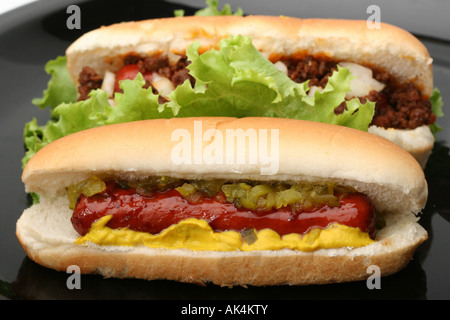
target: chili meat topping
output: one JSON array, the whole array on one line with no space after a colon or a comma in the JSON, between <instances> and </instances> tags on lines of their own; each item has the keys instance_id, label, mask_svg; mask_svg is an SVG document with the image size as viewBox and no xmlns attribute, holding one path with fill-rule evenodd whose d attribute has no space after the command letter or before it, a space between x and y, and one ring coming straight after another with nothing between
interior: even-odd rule
<instances>
[{"instance_id":1,"label":"chili meat topping","mask_svg":"<svg viewBox=\"0 0 450 320\"><path fill-rule=\"evenodd\" d=\"M414 129L420 126L433 124L437 117L432 113L430 100L421 97L420 91L410 83L400 85L394 82L387 71L372 70L374 79L384 84L384 89L379 92L372 90L366 97L358 97L363 103L368 100L376 103L374 116L371 124L379 127L401 129ZM114 91L120 91L117 81L125 79L134 79L138 72L142 73L146 81L145 88L152 87L154 93L159 92L151 83L153 73L155 73L169 80L175 86L181 85L187 78L193 86L196 80L189 75L187 67L189 63L186 56L160 54L144 57L138 55L133 52L124 57L124 66L116 74L116 84ZM287 66L287 75L294 81L299 83L309 80L309 86L324 87L332 74L337 68L338 62L308 56L304 58L286 59L279 60ZM84 100L88 98L88 93L93 89L102 87L102 78L91 68L85 66L79 76L79 100ZM337 115L345 111L345 101L334 110ZM160 102L166 101L164 97L160 95Z\"/></svg>"},{"instance_id":2,"label":"chili meat topping","mask_svg":"<svg viewBox=\"0 0 450 320\"><path fill-rule=\"evenodd\" d=\"M436 120L436 116L432 114L430 101L422 98L420 92L410 83L403 85L396 84L391 78L388 72L376 70L372 70L374 79L386 85L382 91L379 92L372 90L367 97L360 97L361 102L368 100L376 103L375 108L375 114L371 124L377 126L386 128L407 129L414 129L420 126L432 124ZM309 56L304 59L293 59L281 60L288 67L288 76L294 81L300 83L309 80L309 86L315 86L324 87L332 73L337 70L338 62L317 59ZM335 109L336 114L343 113L345 106L345 102Z\"/></svg>"}]
</instances>

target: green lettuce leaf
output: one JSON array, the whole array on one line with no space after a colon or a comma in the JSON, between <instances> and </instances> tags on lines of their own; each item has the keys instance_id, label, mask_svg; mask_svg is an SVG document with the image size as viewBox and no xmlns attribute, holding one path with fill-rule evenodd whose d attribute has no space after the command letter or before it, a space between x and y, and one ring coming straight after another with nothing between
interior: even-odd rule
<instances>
[{"instance_id":1,"label":"green lettuce leaf","mask_svg":"<svg viewBox=\"0 0 450 320\"><path fill-rule=\"evenodd\" d=\"M39 150L47 144L43 140L43 127L38 125L36 118L34 118L25 124L23 132L24 142L26 150L24 157L22 159L22 166L23 168L30 158Z\"/></svg>"},{"instance_id":2,"label":"green lettuce leaf","mask_svg":"<svg viewBox=\"0 0 450 320\"><path fill-rule=\"evenodd\" d=\"M160 118L170 118L174 115L170 108L165 108L166 104L160 104L158 101L158 95L153 93L152 88L144 89L145 81L140 72L135 80L126 80L121 82L120 85L123 93L116 93L114 99L116 104L109 110L105 125L106 124L110 124Z\"/></svg>"},{"instance_id":3,"label":"green lettuce leaf","mask_svg":"<svg viewBox=\"0 0 450 320\"><path fill-rule=\"evenodd\" d=\"M240 7L233 13L229 4L225 4L222 10L218 9L219 4L219 0L206 0L205 3L206 3L206 7L197 11L196 11L194 15L199 16L213 16L228 15L232 15L243 16L243 12L241 8ZM178 17L180 16L184 16L184 10L180 9L174 11L174 16Z\"/></svg>"},{"instance_id":4,"label":"green lettuce leaf","mask_svg":"<svg viewBox=\"0 0 450 320\"><path fill-rule=\"evenodd\" d=\"M91 91L87 100L70 103L62 103L53 110L54 118L50 119L44 126L38 126L36 119L26 123L24 131L24 138L27 151L22 161L23 167L31 157L40 149L47 144L60 138L79 131L109 124L121 123L126 122L158 118L168 118L173 117L173 113L169 107L166 108L158 103L158 95L153 94L151 88L147 89L143 88L145 81L140 73L135 80L125 80L121 82L121 88L124 93L116 93L114 101L114 105L111 105L108 95L105 91L98 89Z\"/></svg>"},{"instance_id":5,"label":"green lettuce leaf","mask_svg":"<svg viewBox=\"0 0 450 320\"><path fill-rule=\"evenodd\" d=\"M346 102L347 108L341 115L334 114L334 109L344 102L346 92L350 90L350 82L353 78L349 70L345 68L339 68L329 79L328 83L322 91L317 90L312 97L308 95L308 82L297 84L263 56L253 45L250 38L238 35L221 41L218 50L213 49L200 55L198 52L199 44L195 43L188 48L187 53L188 58L191 62L188 67L192 76L197 80L194 88L187 82L175 89L170 95L169 105L178 117L201 116L213 116L250 117L250 116L277 117L308 120L347 126L367 131L374 113L374 103L361 104L358 98Z\"/></svg>"},{"instance_id":6,"label":"green lettuce leaf","mask_svg":"<svg viewBox=\"0 0 450 320\"><path fill-rule=\"evenodd\" d=\"M75 102L77 99L77 89L72 80L66 66L67 62L67 58L64 56L58 56L57 58L48 62L45 66L45 70L51 77L45 90L42 97L33 99L32 103L43 109L49 107L51 112L51 116L53 116L53 111L59 104L64 103Z\"/></svg>"},{"instance_id":7,"label":"green lettuce leaf","mask_svg":"<svg viewBox=\"0 0 450 320\"><path fill-rule=\"evenodd\" d=\"M436 117L442 117L445 115L444 114L442 110L443 103L439 88L434 88L434 89L430 98L432 113L436 115ZM432 124L431 123L430 128L431 132L434 134L442 130L442 129L436 122Z\"/></svg>"},{"instance_id":8,"label":"green lettuce leaf","mask_svg":"<svg viewBox=\"0 0 450 320\"><path fill-rule=\"evenodd\" d=\"M232 15L243 16L243 12L241 8L239 7L236 12L233 13L229 4L225 4L221 12L218 8L219 4L219 0L206 0L205 2L207 6L206 8L199 10L195 13L195 15L200 16L213 16L228 15Z\"/></svg>"},{"instance_id":9,"label":"green lettuce leaf","mask_svg":"<svg viewBox=\"0 0 450 320\"><path fill-rule=\"evenodd\" d=\"M70 134L83 130L106 124L107 117L110 112L111 108L108 101L108 95L104 90L92 90L90 94L90 98L84 101L80 101L75 103L65 103L61 104L55 108L54 113L59 118L55 121L49 121L43 129L44 143L48 143Z\"/></svg>"},{"instance_id":10,"label":"green lettuce leaf","mask_svg":"<svg viewBox=\"0 0 450 320\"><path fill-rule=\"evenodd\" d=\"M35 118L25 124L24 135L25 146L27 150L22 160L23 167L33 155L43 147L49 143L69 134L82 130L102 125L104 125L110 108L106 92L99 90L95 90L90 93L90 98L86 100L73 103L63 103L57 106L53 111L54 117L47 122L44 126L39 126Z\"/></svg>"}]
</instances>

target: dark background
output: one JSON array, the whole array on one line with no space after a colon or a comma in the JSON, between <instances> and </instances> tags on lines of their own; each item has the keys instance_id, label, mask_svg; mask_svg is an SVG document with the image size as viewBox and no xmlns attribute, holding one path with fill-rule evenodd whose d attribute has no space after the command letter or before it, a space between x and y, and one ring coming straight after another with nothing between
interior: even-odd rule
<instances>
[{"instance_id":1,"label":"dark background","mask_svg":"<svg viewBox=\"0 0 450 320\"><path fill-rule=\"evenodd\" d=\"M21 162L24 152L22 133L24 124L35 116L42 125L48 120L48 111L42 111L30 103L32 98L41 96L49 77L44 71L44 64L58 55L63 55L68 45L82 34L100 26L122 21L136 20L173 15L173 9L185 8L187 15L204 6L204 1L135 1L81 1L41 0L0 16L0 167L1 173L0 194L3 201L0 214L0 298L7 299L252 299L264 300L321 299L450 299L450 258L448 245L450 241L450 207L448 199L450 195L450 132L448 116L437 120L443 129L437 136L436 145L426 170L430 191L429 200L420 222L429 232L429 240L419 248L410 264L398 274L381 279L381 290L368 290L365 282L302 287L235 288L231 289L212 286L203 287L166 281L153 281L106 279L96 276L81 276L81 290L68 290L66 286L67 275L40 267L26 257L15 236L15 223L28 204L21 179ZM226 3L231 4L233 11L239 6L248 14L286 15L299 17L348 18L366 19L369 15L366 10L369 5L378 5L381 10L381 20L403 27L418 36L428 48L434 60L434 72L435 86L439 88L445 103L450 101L450 23L447 16L450 12L450 2L443 0L437 1L323 1L257 0L225 1L221 0L220 8ZM67 15L66 8L71 4L77 4L81 9L81 30L68 30L66 26ZM444 113L450 113L444 104Z\"/></svg>"}]
</instances>

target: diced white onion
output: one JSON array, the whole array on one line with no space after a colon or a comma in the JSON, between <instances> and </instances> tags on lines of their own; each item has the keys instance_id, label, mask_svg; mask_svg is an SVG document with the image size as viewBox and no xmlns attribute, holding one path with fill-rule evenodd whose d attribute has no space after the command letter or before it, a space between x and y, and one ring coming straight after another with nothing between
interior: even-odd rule
<instances>
[{"instance_id":1,"label":"diced white onion","mask_svg":"<svg viewBox=\"0 0 450 320\"><path fill-rule=\"evenodd\" d=\"M382 90L386 85L374 79L373 76L372 70L355 63L345 62L341 62L338 64L342 67L349 68L350 71L355 78L350 83L351 90L346 93L346 98L363 97L368 95L370 91L374 90L378 92Z\"/></svg>"},{"instance_id":2,"label":"diced white onion","mask_svg":"<svg viewBox=\"0 0 450 320\"><path fill-rule=\"evenodd\" d=\"M108 71L106 71L104 75L104 76L101 88L103 90L107 93L109 97L112 97L114 93L115 81L115 73Z\"/></svg>"},{"instance_id":3,"label":"diced white onion","mask_svg":"<svg viewBox=\"0 0 450 320\"><path fill-rule=\"evenodd\" d=\"M157 90L162 97L167 98L168 98L168 96L175 88L173 84L168 78L160 76L159 74L155 73L152 74L152 79L151 83L153 87Z\"/></svg>"},{"instance_id":4,"label":"diced white onion","mask_svg":"<svg viewBox=\"0 0 450 320\"><path fill-rule=\"evenodd\" d=\"M277 61L274 65L281 71L285 73L287 76L288 72L288 69L286 65L282 62L281 61Z\"/></svg>"},{"instance_id":5,"label":"diced white onion","mask_svg":"<svg viewBox=\"0 0 450 320\"><path fill-rule=\"evenodd\" d=\"M310 88L309 87L308 96L313 97L315 92L318 90L319 90L319 92L323 90L324 89L318 86L312 86Z\"/></svg>"},{"instance_id":6,"label":"diced white onion","mask_svg":"<svg viewBox=\"0 0 450 320\"><path fill-rule=\"evenodd\" d=\"M182 57L183 56L179 55L173 53L169 51L168 53L167 51L167 55L169 62L170 65L175 65Z\"/></svg>"}]
</instances>

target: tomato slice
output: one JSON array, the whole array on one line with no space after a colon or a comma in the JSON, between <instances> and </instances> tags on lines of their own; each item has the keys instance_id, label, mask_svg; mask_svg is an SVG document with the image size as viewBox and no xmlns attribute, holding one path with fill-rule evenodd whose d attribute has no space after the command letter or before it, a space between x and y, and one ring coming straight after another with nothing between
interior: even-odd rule
<instances>
[{"instance_id":1,"label":"tomato slice","mask_svg":"<svg viewBox=\"0 0 450 320\"><path fill-rule=\"evenodd\" d=\"M136 78L138 73L140 72L137 64L131 64L123 66L120 70L119 69L116 73L114 92L116 92L120 91L119 81L126 80L126 79L133 80ZM144 79L149 82L152 80L152 72L148 72L143 74Z\"/></svg>"}]
</instances>

